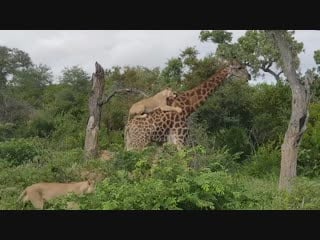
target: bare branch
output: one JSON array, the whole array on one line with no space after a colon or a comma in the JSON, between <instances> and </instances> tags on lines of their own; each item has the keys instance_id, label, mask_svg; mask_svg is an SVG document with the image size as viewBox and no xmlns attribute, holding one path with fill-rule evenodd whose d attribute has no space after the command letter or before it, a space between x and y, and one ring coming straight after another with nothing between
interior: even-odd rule
<instances>
[{"instance_id":1,"label":"bare branch","mask_svg":"<svg viewBox=\"0 0 320 240\"><path fill-rule=\"evenodd\" d=\"M270 69L270 67L271 67L273 63L274 62L270 61L267 67L266 68L266 69Z\"/></svg>"},{"instance_id":2,"label":"bare branch","mask_svg":"<svg viewBox=\"0 0 320 240\"><path fill-rule=\"evenodd\" d=\"M276 75L279 76L284 72L282 70Z\"/></svg>"},{"instance_id":3,"label":"bare branch","mask_svg":"<svg viewBox=\"0 0 320 240\"><path fill-rule=\"evenodd\" d=\"M125 88L121 89L118 89L114 91L101 102L98 104L101 105L108 103L114 95L118 94L129 93L134 93L144 95L142 96L146 97L150 96L143 91L138 89L130 88Z\"/></svg>"},{"instance_id":4,"label":"bare branch","mask_svg":"<svg viewBox=\"0 0 320 240\"><path fill-rule=\"evenodd\" d=\"M284 72L282 71L277 74L269 68L262 67L261 69L265 72L267 72L271 74L276 80L278 83L280 80L280 75Z\"/></svg>"}]
</instances>

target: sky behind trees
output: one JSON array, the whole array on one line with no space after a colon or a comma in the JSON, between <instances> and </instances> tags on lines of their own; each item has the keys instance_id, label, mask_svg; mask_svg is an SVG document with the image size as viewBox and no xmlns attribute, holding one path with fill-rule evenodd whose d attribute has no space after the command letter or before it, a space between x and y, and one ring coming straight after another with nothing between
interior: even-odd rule
<instances>
[{"instance_id":1,"label":"sky behind trees","mask_svg":"<svg viewBox=\"0 0 320 240\"><path fill-rule=\"evenodd\" d=\"M173 57L177 57L184 48L195 46L201 57L215 51L216 45L212 43L204 43L200 42L199 37L200 30L0 30L0 45L12 48L17 48L28 53L35 64L47 64L52 70L56 78L65 67L69 67L77 65L81 67L90 74L94 71L94 62L97 61L105 68L109 68L116 65L121 66L132 66L141 65L149 68L158 67L163 68L168 60ZM313 56L313 52L320 48L319 44L320 40L320 31L304 30L297 30L295 36L298 41L303 41L305 52L300 55L302 72L305 72L307 68L315 67ZM246 30L230 30L233 34L234 40L244 34ZM265 78L258 79L258 81L266 81L270 82L274 79L266 74Z\"/></svg>"}]
</instances>

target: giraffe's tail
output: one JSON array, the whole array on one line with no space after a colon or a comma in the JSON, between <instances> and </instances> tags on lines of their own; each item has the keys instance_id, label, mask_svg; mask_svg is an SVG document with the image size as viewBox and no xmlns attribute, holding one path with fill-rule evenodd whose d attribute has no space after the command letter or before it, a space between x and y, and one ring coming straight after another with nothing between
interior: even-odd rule
<instances>
[{"instance_id":1,"label":"giraffe's tail","mask_svg":"<svg viewBox=\"0 0 320 240\"><path fill-rule=\"evenodd\" d=\"M128 144L128 129L129 119L128 122L125 126L124 132L124 136L125 150L127 150Z\"/></svg>"}]
</instances>

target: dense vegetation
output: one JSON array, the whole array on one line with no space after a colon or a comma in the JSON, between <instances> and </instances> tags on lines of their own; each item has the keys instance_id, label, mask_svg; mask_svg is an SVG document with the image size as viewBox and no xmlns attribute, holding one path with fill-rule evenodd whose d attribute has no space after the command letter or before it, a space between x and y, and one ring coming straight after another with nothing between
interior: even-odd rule
<instances>
[{"instance_id":1,"label":"dense vegetation","mask_svg":"<svg viewBox=\"0 0 320 240\"><path fill-rule=\"evenodd\" d=\"M54 200L46 204L46 209L66 209L69 201L77 202L81 209L173 209L181 210L202 209L320 209L320 79L314 84L309 123L300 148L298 163L298 175L291 192L281 192L277 189L280 166L280 147L290 118L291 96L290 89L280 73L275 84L258 83L253 84L242 81L226 81L190 119L191 131L188 148L179 151L167 144L160 146L151 146L141 152L124 152L123 131L130 106L143 97L136 94L117 94L104 106L99 140L101 149L106 149L114 153L112 160L93 159L85 162L83 158L83 149L88 113L88 99L90 87L90 75L78 66L64 69L58 82L54 81L49 67L44 65L34 65L28 54L20 50L0 46L0 209L34 209L30 204L23 206L17 199L22 190L27 186L40 181L59 182L67 182L84 180L89 172L100 176L95 193L79 197L71 195ZM220 33L216 36L224 37L216 54L200 58L195 47L186 48L179 56L168 60L165 69L156 68L150 69L140 66L115 66L105 70L106 76L105 92L106 96L116 89L127 87L132 87L142 90L151 95L170 85L175 91L183 91L191 88L203 81L217 70L219 65L216 57L222 52L233 47L227 48L229 36ZM250 40L260 41L253 31L248 31L247 35L239 41L236 49L241 49L241 57L255 64L250 70L255 76L259 76L259 63L255 62L251 55L245 55L245 51L252 48ZM202 32L201 40L210 39L210 32ZM298 43L297 52L303 48Z\"/></svg>"}]
</instances>

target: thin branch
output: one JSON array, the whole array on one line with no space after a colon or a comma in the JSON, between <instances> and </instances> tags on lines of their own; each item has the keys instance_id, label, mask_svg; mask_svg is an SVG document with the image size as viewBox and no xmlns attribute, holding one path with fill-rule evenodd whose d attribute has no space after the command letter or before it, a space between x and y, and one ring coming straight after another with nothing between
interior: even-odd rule
<instances>
[{"instance_id":1,"label":"thin branch","mask_svg":"<svg viewBox=\"0 0 320 240\"><path fill-rule=\"evenodd\" d=\"M270 69L271 65L272 67L273 62L269 62L268 67L267 65L266 69Z\"/></svg>"},{"instance_id":2,"label":"thin branch","mask_svg":"<svg viewBox=\"0 0 320 240\"><path fill-rule=\"evenodd\" d=\"M283 70L282 70L277 74L278 78L283 72Z\"/></svg>"},{"instance_id":3,"label":"thin branch","mask_svg":"<svg viewBox=\"0 0 320 240\"><path fill-rule=\"evenodd\" d=\"M119 89L115 90L109 95L105 98L106 99L98 104L101 105L108 103L114 95L118 94L129 93L134 93L144 95L142 96L146 97L150 96L143 91L138 89L130 88L122 88L124 89Z\"/></svg>"},{"instance_id":4,"label":"thin branch","mask_svg":"<svg viewBox=\"0 0 320 240\"><path fill-rule=\"evenodd\" d=\"M261 69L265 72L267 72L274 76L274 77L278 83L280 80L280 75L284 72L282 71L277 74L268 67L267 68L263 66L262 67Z\"/></svg>"}]
</instances>

